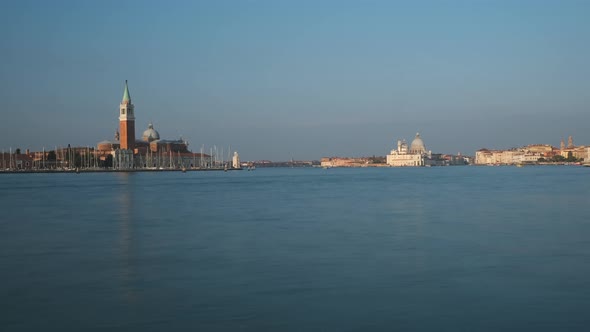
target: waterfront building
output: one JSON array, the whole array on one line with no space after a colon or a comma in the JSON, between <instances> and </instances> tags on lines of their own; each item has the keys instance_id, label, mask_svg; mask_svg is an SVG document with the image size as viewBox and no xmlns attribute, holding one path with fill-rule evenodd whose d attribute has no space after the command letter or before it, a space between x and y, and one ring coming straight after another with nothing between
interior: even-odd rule
<instances>
[{"instance_id":1,"label":"waterfront building","mask_svg":"<svg viewBox=\"0 0 590 332\"><path fill-rule=\"evenodd\" d=\"M525 152L521 149L499 150L495 150L481 149L476 152L476 157L475 164L485 165L487 164L502 165L506 165L522 163L524 159L525 160L532 160L536 162L543 155L536 153L529 154L525 156Z\"/></svg>"},{"instance_id":2,"label":"waterfront building","mask_svg":"<svg viewBox=\"0 0 590 332\"><path fill-rule=\"evenodd\" d=\"M577 159L582 159L586 161L590 160L589 159L588 148L587 146L575 146L573 141L573 137L569 135L567 147L565 147L562 139L562 145L561 143L559 154L565 158L569 158L573 157Z\"/></svg>"},{"instance_id":3,"label":"waterfront building","mask_svg":"<svg viewBox=\"0 0 590 332\"><path fill-rule=\"evenodd\" d=\"M32 169L33 165L33 159L30 155L10 152L9 153L1 152L0 155L0 171L9 170L28 170Z\"/></svg>"},{"instance_id":4,"label":"waterfront building","mask_svg":"<svg viewBox=\"0 0 590 332\"><path fill-rule=\"evenodd\" d=\"M149 143L149 151L156 153L160 152L165 153L173 152L174 153L188 153L190 152L188 148L189 143L182 139L174 140L158 140L153 141Z\"/></svg>"},{"instance_id":5,"label":"waterfront building","mask_svg":"<svg viewBox=\"0 0 590 332\"><path fill-rule=\"evenodd\" d=\"M419 133L417 133L409 148L405 140L398 140L397 145L397 149L393 149L386 157L386 161L388 165L393 167L416 166L422 166L431 165L430 161L432 155L430 151L427 152L425 145Z\"/></svg>"},{"instance_id":6,"label":"waterfront building","mask_svg":"<svg viewBox=\"0 0 590 332\"><path fill-rule=\"evenodd\" d=\"M464 156L459 153L457 155L443 154L432 154L432 158L437 161L436 167L437 166L452 166L467 165L472 163L472 158L468 156Z\"/></svg>"},{"instance_id":7,"label":"waterfront building","mask_svg":"<svg viewBox=\"0 0 590 332\"><path fill-rule=\"evenodd\" d=\"M549 156L554 152L556 148L548 144L532 144L524 147L522 148L526 151L534 153L538 153L543 155L545 156Z\"/></svg>"},{"instance_id":8,"label":"waterfront building","mask_svg":"<svg viewBox=\"0 0 590 332\"><path fill-rule=\"evenodd\" d=\"M532 152L522 148L521 149L499 150L495 150L481 149L476 151L475 164L480 165L508 165L537 162L539 159L544 157L544 154L537 152Z\"/></svg>"},{"instance_id":9,"label":"waterfront building","mask_svg":"<svg viewBox=\"0 0 590 332\"><path fill-rule=\"evenodd\" d=\"M369 158L358 158L336 157L325 157L321 158L320 165L323 167L365 167L369 165Z\"/></svg>"},{"instance_id":10,"label":"waterfront building","mask_svg":"<svg viewBox=\"0 0 590 332\"><path fill-rule=\"evenodd\" d=\"M571 148L567 148L561 151L560 155L566 158L575 157L573 158L587 160L589 159L588 148L587 146L578 146Z\"/></svg>"}]
</instances>

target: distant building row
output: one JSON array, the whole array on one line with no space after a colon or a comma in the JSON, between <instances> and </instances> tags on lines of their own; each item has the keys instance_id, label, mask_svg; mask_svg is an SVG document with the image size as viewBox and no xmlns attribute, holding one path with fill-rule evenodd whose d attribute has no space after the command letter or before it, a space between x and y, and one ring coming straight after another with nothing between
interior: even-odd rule
<instances>
[{"instance_id":1,"label":"distant building row","mask_svg":"<svg viewBox=\"0 0 590 332\"><path fill-rule=\"evenodd\" d=\"M459 155L452 155L434 154L430 151L427 151L424 142L418 132L409 147L405 140L398 140L396 149L391 150L387 156L381 160L379 157L367 158L342 158L336 157L326 158L322 158L321 163L321 167L368 167L372 166L406 167L437 166L460 165L469 164L471 160L467 157Z\"/></svg>"},{"instance_id":2,"label":"distant building row","mask_svg":"<svg viewBox=\"0 0 590 332\"><path fill-rule=\"evenodd\" d=\"M406 140L398 140L396 149L391 150L390 154L387 155L386 160L387 165L392 167L425 166L439 166L462 165L470 164L470 158L460 155L433 154L429 149L427 152L424 142L418 132L408 148Z\"/></svg>"},{"instance_id":3,"label":"distant building row","mask_svg":"<svg viewBox=\"0 0 590 332\"><path fill-rule=\"evenodd\" d=\"M537 144L505 150L495 150L481 149L476 152L475 159L475 164L480 165L506 165L528 163L535 163L541 161L555 160L556 155L566 160L588 161L590 154L590 147L586 146L574 146L572 137L570 136L567 144L562 140L559 148L544 144Z\"/></svg>"}]
</instances>

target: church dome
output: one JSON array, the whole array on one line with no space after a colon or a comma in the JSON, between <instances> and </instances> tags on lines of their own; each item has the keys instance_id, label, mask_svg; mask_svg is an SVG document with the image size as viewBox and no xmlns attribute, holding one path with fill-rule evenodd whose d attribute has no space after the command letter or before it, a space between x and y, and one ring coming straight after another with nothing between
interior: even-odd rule
<instances>
[{"instance_id":1,"label":"church dome","mask_svg":"<svg viewBox=\"0 0 590 332\"><path fill-rule=\"evenodd\" d=\"M160 139L159 133L153 128L153 124L150 123L148 126L148 129L143 132L142 139L144 141L149 142Z\"/></svg>"},{"instance_id":2,"label":"church dome","mask_svg":"<svg viewBox=\"0 0 590 332\"><path fill-rule=\"evenodd\" d=\"M106 141L102 141L98 143L97 144L97 150L100 151L111 151L119 147L119 142Z\"/></svg>"},{"instance_id":3,"label":"church dome","mask_svg":"<svg viewBox=\"0 0 590 332\"><path fill-rule=\"evenodd\" d=\"M423 141L421 138L419 133L417 133L416 136L412 142L409 149L411 154L415 154L426 153L426 149Z\"/></svg>"}]
</instances>

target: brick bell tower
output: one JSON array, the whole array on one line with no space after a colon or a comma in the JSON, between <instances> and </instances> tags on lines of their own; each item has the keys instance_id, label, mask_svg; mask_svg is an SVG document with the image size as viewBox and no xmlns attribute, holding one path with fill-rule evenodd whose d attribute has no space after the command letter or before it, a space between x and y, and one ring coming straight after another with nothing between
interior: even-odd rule
<instances>
[{"instance_id":1,"label":"brick bell tower","mask_svg":"<svg viewBox=\"0 0 590 332\"><path fill-rule=\"evenodd\" d=\"M120 114L119 118L120 122L119 132L120 136L120 149L125 150L134 150L135 140L135 127L134 106L131 102L131 100L128 88L127 80L126 79L123 97L122 101L120 105Z\"/></svg>"}]
</instances>

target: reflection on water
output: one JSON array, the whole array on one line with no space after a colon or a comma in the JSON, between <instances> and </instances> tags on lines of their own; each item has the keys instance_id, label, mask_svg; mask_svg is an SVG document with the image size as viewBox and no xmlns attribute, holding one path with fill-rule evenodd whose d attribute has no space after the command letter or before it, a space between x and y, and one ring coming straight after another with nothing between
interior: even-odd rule
<instances>
[{"instance_id":1,"label":"reflection on water","mask_svg":"<svg viewBox=\"0 0 590 332\"><path fill-rule=\"evenodd\" d=\"M392 233L396 238L397 245L406 252L403 259L408 262L408 268L415 272L424 270L428 263L425 256L428 252L427 248L430 244L428 228L430 223L434 221L428 210L428 202L432 200L432 193L428 187L417 186L411 183L401 183L396 188L400 194L388 198L387 208L390 217L388 224Z\"/></svg>"},{"instance_id":2,"label":"reflection on water","mask_svg":"<svg viewBox=\"0 0 590 332\"><path fill-rule=\"evenodd\" d=\"M121 283L121 294L126 301L133 302L137 300L138 293L136 288L137 282L137 272L134 266L134 248L133 219L134 206L132 185L133 173L117 173L117 179L120 185L115 189L119 192L115 193L119 205L119 220L118 220L120 232L119 233L119 254L121 273L120 271Z\"/></svg>"}]
</instances>

